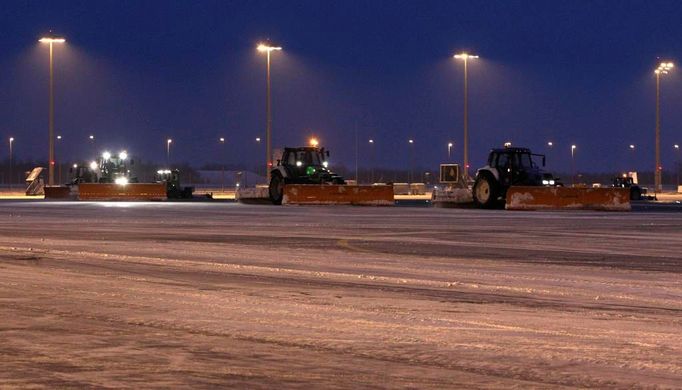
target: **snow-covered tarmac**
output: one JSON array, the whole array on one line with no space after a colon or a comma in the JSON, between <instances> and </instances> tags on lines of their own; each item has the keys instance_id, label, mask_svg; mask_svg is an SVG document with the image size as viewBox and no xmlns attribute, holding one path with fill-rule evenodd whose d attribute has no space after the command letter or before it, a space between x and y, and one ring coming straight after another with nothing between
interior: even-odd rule
<instances>
[{"instance_id":1,"label":"snow-covered tarmac","mask_svg":"<svg viewBox=\"0 0 682 390\"><path fill-rule=\"evenodd\" d=\"M212 203L80 203L4 201L0 203L0 387L196 387L229 386L246 388L319 387L327 388L580 387L682 387L682 213L516 212L415 208L283 207Z\"/></svg>"}]
</instances>

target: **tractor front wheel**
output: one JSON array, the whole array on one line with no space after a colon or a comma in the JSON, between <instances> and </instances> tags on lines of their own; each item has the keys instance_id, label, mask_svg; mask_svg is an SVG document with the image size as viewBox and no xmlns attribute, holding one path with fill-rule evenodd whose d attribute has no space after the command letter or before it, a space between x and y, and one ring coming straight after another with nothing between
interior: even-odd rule
<instances>
[{"instance_id":1,"label":"tractor front wheel","mask_svg":"<svg viewBox=\"0 0 682 390\"><path fill-rule=\"evenodd\" d=\"M271 179L269 185L269 197L272 203L276 205L281 205L283 198L284 178L277 172L272 174Z\"/></svg>"},{"instance_id":2,"label":"tractor front wheel","mask_svg":"<svg viewBox=\"0 0 682 390\"><path fill-rule=\"evenodd\" d=\"M499 207L499 203L498 199L500 195L499 185L492 175L484 172L478 175L473 186L473 197L475 204L479 207L489 209Z\"/></svg>"}]
</instances>

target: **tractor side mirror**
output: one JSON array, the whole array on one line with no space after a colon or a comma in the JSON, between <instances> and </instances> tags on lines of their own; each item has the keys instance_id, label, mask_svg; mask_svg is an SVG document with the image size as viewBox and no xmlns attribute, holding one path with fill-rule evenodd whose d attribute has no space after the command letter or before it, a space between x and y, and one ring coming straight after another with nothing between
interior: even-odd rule
<instances>
[{"instance_id":1,"label":"tractor side mirror","mask_svg":"<svg viewBox=\"0 0 682 390\"><path fill-rule=\"evenodd\" d=\"M546 164L546 158L543 154L542 160L542 164L544 168Z\"/></svg>"},{"instance_id":2,"label":"tractor side mirror","mask_svg":"<svg viewBox=\"0 0 682 390\"><path fill-rule=\"evenodd\" d=\"M330 152L327 150L325 153L328 158L330 156Z\"/></svg>"}]
</instances>

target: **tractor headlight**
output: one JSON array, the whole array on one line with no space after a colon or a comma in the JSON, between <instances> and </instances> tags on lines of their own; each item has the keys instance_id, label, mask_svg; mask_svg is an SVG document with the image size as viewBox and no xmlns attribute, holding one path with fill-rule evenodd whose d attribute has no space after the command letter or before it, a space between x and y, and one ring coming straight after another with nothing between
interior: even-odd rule
<instances>
[{"instance_id":1,"label":"tractor headlight","mask_svg":"<svg viewBox=\"0 0 682 390\"><path fill-rule=\"evenodd\" d=\"M120 185L124 185L128 184L128 179L125 177L120 177L115 179L115 184Z\"/></svg>"},{"instance_id":2,"label":"tractor headlight","mask_svg":"<svg viewBox=\"0 0 682 390\"><path fill-rule=\"evenodd\" d=\"M548 185L550 184L549 180L543 179L542 182L543 185Z\"/></svg>"},{"instance_id":3,"label":"tractor headlight","mask_svg":"<svg viewBox=\"0 0 682 390\"><path fill-rule=\"evenodd\" d=\"M329 164L328 163L327 161L323 161L322 165L326 168L327 168Z\"/></svg>"},{"instance_id":4,"label":"tractor headlight","mask_svg":"<svg viewBox=\"0 0 682 390\"><path fill-rule=\"evenodd\" d=\"M549 185L555 185L555 180L549 180Z\"/></svg>"},{"instance_id":5,"label":"tractor headlight","mask_svg":"<svg viewBox=\"0 0 682 390\"><path fill-rule=\"evenodd\" d=\"M98 165L97 162L93 161L90 164L90 169L94 171L98 169Z\"/></svg>"},{"instance_id":6,"label":"tractor headlight","mask_svg":"<svg viewBox=\"0 0 682 390\"><path fill-rule=\"evenodd\" d=\"M303 165L301 161L296 161L296 163L295 163L297 167L301 167Z\"/></svg>"}]
</instances>

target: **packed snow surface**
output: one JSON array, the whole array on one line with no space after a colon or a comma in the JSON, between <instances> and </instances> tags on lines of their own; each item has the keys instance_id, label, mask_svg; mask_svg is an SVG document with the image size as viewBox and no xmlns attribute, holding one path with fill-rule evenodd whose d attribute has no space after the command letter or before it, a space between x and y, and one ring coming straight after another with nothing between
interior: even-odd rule
<instances>
[{"instance_id":1,"label":"packed snow surface","mask_svg":"<svg viewBox=\"0 0 682 390\"><path fill-rule=\"evenodd\" d=\"M682 387L682 213L517 212L419 208L285 207L217 203L0 202L0 387L108 387L375 388Z\"/></svg>"}]
</instances>

